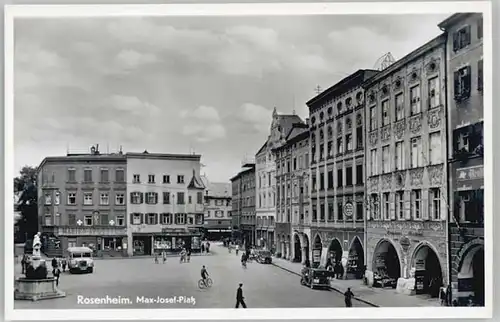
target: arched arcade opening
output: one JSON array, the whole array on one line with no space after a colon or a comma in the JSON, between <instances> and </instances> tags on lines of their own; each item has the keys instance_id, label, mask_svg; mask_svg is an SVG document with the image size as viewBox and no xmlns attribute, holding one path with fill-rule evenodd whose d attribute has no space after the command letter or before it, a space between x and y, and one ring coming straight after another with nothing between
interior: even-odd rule
<instances>
[{"instance_id":1,"label":"arched arcade opening","mask_svg":"<svg viewBox=\"0 0 500 322\"><path fill-rule=\"evenodd\" d=\"M322 248L323 247L321 237L318 235L316 235L314 241L312 253L312 261L311 266L314 267L319 267L320 265L321 260Z\"/></svg>"},{"instance_id":2,"label":"arched arcade opening","mask_svg":"<svg viewBox=\"0 0 500 322\"><path fill-rule=\"evenodd\" d=\"M485 278L484 276L485 272L484 245L473 245L465 254L462 259L458 276L459 281L458 286L458 292L460 296L459 300L461 305L466 305L471 300L476 306L484 306L485 300Z\"/></svg>"},{"instance_id":3,"label":"arched arcade opening","mask_svg":"<svg viewBox=\"0 0 500 322\"><path fill-rule=\"evenodd\" d=\"M364 269L364 252L363 247L359 238L355 237L352 242L349 249L348 259L347 266L347 278L349 279L353 278L357 279L361 279L363 277Z\"/></svg>"},{"instance_id":4,"label":"arched arcade opening","mask_svg":"<svg viewBox=\"0 0 500 322\"><path fill-rule=\"evenodd\" d=\"M386 240L381 240L377 245L374 252L372 265L374 273L380 278L389 278L397 282L397 279L401 277L401 266L399 257L397 251L394 246L390 241Z\"/></svg>"},{"instance_id":5,"label":"arched arcade opening","mask_svg":"<svg viewBox=\"0 0 500 322\"><path fill-rule=\"evenodd\" d=\"M303 234L304 240L303 258L303 263L307 265L310 265L310 246L309 239L307 234Z\"/></svg>"},{"instance_id":6,"label":"arched arcade opening","mask_svg":"<svg viewBox=\"0 0 500 322\"><path fill-rule=\"evenodd\" d=\"M302 247L300 239L299 234L295 233L294 236L294 256L293 261L301 263L302 261Z\"/></svg>"},{"instance_id":7,"label":"arched arcade opening","mask_svg":"<svg viewBox=\"0 0 500 322\"><path fill-rule=\"evenodd\" d=\"M427 244L422 244L415 249L412 261L412 269L415 268L415 290L417 294L428 294L434 297L439 297L440 288L443 284L443 278L442 269L439 258L435 251Z\"/></svg>"}]
</instances>

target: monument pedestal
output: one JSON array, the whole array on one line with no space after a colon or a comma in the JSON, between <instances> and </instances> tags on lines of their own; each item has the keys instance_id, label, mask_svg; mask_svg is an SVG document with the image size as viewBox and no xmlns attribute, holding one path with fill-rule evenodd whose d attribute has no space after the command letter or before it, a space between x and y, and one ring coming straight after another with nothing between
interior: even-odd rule
<instances>
[{"instance_id":1,"label":"monument pedestal","mask_svg":"<svg viewBox=\"0 0 500 322\"><path fill-rule=\"evenodd\" d=\"M14 300L29 300L36 301L46 299L50 299L64 297L67 295L62 291L57 288L55 278L38 279L34 279L19 278L15 282Z\"/></svg>"}]
</instances>

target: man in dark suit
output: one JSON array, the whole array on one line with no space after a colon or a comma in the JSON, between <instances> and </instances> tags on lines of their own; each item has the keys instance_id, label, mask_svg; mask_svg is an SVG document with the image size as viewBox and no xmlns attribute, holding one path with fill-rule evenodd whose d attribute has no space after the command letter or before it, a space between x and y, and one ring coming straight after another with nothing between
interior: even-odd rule
<instances>
[{"instance_id":1,"label":"man in dark suit","mask_svg":"<svg viewBox=\"0 0 500 322\"><path fill-rule=\"evenodd\" d=\"M240 303L243 307L243 308L247 308L247 307L244 301L243 292L242 288L243 284L241 283L240 282L239 287L237 290L236 300L237 300L235 308L239 308Z\"/></svg>"}]
</instances>

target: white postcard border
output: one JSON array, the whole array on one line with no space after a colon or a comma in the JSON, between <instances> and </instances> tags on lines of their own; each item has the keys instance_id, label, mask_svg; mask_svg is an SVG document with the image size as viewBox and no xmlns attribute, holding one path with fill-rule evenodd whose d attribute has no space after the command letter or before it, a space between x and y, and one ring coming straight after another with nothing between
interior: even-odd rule
<instances>
[{"instance_id":1,"label":"white postcard border","mask_svg":"<svg viewBox=\"0 0 500 322\"><path fill-rule=\"evenodd\" d=\"M13 227L12 204L8 201L13 200L12 181L14 177L14 79L14 18L87 17L150 16L227 16L278 15L282 16L301 15L367 14L436 14L462 12L482 12L484 25L483 51L484 55L484 80L484 144L487 152L484 156L485 210L484 227L485 249L485 276L487 281L492 281L493 244L492 169L492 45L492 26L491 3L486 1L464 1L450 2L403 2L329 3L201 4L137 5L5 5L5 48L5 121L5 169L5 227ZM145 319L160 320L187 320L268 319L335 319L440 318L491 318L493 309L493 283L485 283L486 300L485 307L423 307L401 308L311 308L283 309L172 309L168 310L160 309L149 310L135 309L29 310L14 310L13 294L14 290L13 269L12 265L5 265L5 317L9 320L66 320L70 319L129 320ZM7 228L4 232L5 240L5 263L11 262L14 257L13 246L13 230Z\"/></svg>"}]
</instances>

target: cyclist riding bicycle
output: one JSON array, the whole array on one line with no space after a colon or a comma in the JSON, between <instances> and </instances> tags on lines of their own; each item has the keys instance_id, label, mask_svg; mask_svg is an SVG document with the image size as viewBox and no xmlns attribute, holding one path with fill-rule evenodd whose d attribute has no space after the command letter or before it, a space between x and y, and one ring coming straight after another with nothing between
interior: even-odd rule
<instances>
[{"instance_id":1,"label":"cyclist riding bicycle","mask_svg":"<svg viewBox=\"0 0 500 322\"><path fill-rule=\"evenodd\" d=\"M201 276L205 284L206 286L207 284L207 279L209 274L208 273L204 265L203 266L201 270Z\"/></svg>"}]
</instances>

